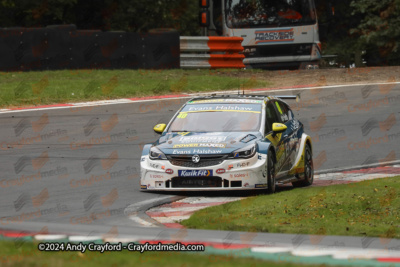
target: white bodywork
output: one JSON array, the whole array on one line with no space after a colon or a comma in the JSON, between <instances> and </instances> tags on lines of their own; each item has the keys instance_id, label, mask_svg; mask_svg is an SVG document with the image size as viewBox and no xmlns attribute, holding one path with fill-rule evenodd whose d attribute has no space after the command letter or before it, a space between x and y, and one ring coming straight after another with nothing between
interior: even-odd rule
<instances>
[{"instance_id":1,"label":"white bodywork","mask_svg":"<svg viewBox=\"0 0 400 267\"><path fill-rule=\"evenodd\" d=\"M229 187L202 187L166 188L166 181L178 175L178 170L193 170L193 168L187 168L173 165L167 160L152 160L147 156L143 156L141 160L141 189L154 190L163 190L198 191L204 190L208 191L217 190L232 190L255 189L263 189L267 188L266 167L267 157L265 154L257 153L252 158L237 160L239 159L227 160L220 164L208 167L195 168L198 170L213 170L213 176L217 176L229 181ZM242 181L242 187L231 187L231 181ZM165 173L167 169L173 170L172 174ZM223 170L226 172L218 174L217 170Z\"/></svg>"}]
</instances>

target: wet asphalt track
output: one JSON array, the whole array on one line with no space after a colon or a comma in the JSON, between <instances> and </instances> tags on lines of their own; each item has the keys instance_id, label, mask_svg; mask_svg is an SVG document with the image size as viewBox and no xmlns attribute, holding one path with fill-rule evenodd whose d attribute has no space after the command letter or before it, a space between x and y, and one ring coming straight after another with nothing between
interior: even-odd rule
<instances>
[{"instance_id":1,"label":"wet asphalt track","mask_svg":"<svg viewBox=\"0 0 400 267\"><path fill-rule=\"evenodd\" d=\"M139 226L124 215L124 211L127 206L136 203L166 198L169 194L139 192L139 163L142 145L154 141L158 136L151 130L155 124L168 121L176 111L187 99L152 101L102 106L21 112L0 114L1 129L0 160L0 226L8 228L17 228L35 221L35 227L62 224L62 229L76 229L81 224L84 229L104 227L108 229L115 224L122 227ZM301 94L301 103L289 102L297 117L304 123L306 131L314 140L314 164L318 170L322 170L398 160L400 151L400 92L398 84L385 85L351 86L323 89L285 91L277 94ZM138 232L140 228L133 227L132 233Z\"/></svg>"}]
</instances>

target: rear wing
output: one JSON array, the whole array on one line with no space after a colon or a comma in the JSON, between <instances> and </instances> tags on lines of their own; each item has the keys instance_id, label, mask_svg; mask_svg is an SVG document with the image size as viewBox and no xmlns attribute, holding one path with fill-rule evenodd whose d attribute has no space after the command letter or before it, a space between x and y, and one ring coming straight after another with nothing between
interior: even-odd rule
<instances>
[{"instance_id":1,"label":"rear wing","mask_svg":"<svg viewBox=\"0 0 400 267\"><path fill-rule=\"evenodd\" d=\"M299 94L297 95L288 95L276 96L274 97L279 98L285 100L296 100L296 102L299 102L300 100L300 96Z\"/></svg>"}]
</instances>

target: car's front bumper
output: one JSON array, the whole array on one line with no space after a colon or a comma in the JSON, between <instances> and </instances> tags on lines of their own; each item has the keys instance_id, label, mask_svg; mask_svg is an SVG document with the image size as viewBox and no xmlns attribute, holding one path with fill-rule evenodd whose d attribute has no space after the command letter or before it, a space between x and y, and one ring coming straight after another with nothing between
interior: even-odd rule
<instances>
[{"instance_id":1,"label":"car's front bumper","mask_svg":"<svg viewBox=\"0 0 400 267\"><path fill-rule=\"evenodd\" d=\"M267 159L265 154L257 153L252 158L246 159L233 159L225 160L220 164L208 167L194 168L189 168L172 165L168 160L152 160L147 156L143 156L141 160L141 177L140 182L142 190L171 191L193 191L236 190L259 189L263 189L267 188L266 165ZM203 176L184 176L191 174L192 171L202 171L207 170Z\"/></svg>"}]
</instances>

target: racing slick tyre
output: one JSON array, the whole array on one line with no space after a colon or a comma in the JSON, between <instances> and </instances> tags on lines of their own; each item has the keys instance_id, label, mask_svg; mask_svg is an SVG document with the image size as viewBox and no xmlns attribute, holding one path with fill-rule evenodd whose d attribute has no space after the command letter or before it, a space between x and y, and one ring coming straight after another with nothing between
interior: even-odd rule
<instances>
[{"instance_id":1,"label":"racing slick tyre","mask_svg":"<svg viewBox=\"0 0 400 267\"><path fill-rule=\"evenodd\" d=\"M267 172L267 193L272 194L275 192L276 188L275 169L275 163L273 157L273 155L271 151L269 151L267 157L268 157Z\"/></svg>"},{"instance_id":2,"label":"racing slick tyre","mask_svg":"<svg viewBox=\"0 0 400 267\"><path fill-rule=\"evenodd\" d=\"M304 179L300 181L297 181L292 183L293 187L303 187L312 185L314 177L313 161L312 156L311 149L309 145L306 145L305 152L304 171Z\"/></svg>"}]
</instances>

